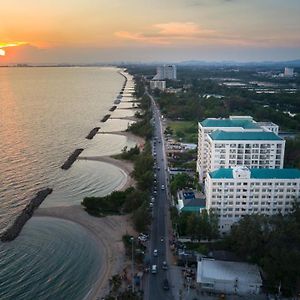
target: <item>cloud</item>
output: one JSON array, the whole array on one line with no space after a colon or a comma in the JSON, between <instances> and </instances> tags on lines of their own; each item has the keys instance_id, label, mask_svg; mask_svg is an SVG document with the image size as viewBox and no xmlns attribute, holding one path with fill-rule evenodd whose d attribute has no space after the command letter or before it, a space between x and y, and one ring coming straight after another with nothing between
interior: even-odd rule
<instances>
[{"instance_id":1,"label":"cloud","mask_svg":"<svg viewBox=\"0 0 300 300\"><path fill-rule=\"evenodd\" d=\"M8 43L0 43L0 48L16 47L19 46L28 44L25 42L10 42Z\"/></svg>"},{"instance_id":2,"label":"cloud","mask_svg":"<svg viewBox=\"0 0 300 300\"><path fill-rule=\"evenodd\" d=\"M206 38L214 35L217 33L213 30L211 30L200 28L198 24L191 22L170 22L168 23L161 23L153 25L144 32L135 32L121 31L115 32L115 36L125 40L129 40L153 44L168 45L179 41L188 40L193 41Z\"/></svg>"}]
</instances>

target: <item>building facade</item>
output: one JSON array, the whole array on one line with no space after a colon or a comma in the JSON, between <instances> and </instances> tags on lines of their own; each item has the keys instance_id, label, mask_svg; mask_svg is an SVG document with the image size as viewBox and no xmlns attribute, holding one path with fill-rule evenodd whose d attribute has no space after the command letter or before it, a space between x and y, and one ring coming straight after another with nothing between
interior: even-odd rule
<instances>
[{"instance_id":1,"label":"building facade","mask_svg":"<svg viewBox=\"0 0 300 300\"><path fill-rule=\"evenodd\" d=\"M203 121L198 123L198 149L197 166L197 170L199 174L199 179L202 183L207 173L207 168L208 160L207 162L208 152L208 135L213 132L217 130L237 132L260 132L266 130L266 125L263 129L259 124L255 122L251 116L231 116L227 119L215 118L208 118ZM278 127L275 123L274 125Z\"/></svg>"},{"instance_id":2,"label":"building facade","mask_svg":"<svg viewBox=\"0 0 300 300\"><path fill-rule=\"evenodd\" d=\"M243 216L251 214L259 214L272 215L280 213L285 214L292 212L294 201L299 199L300 193L300 169L250 169L242 166L234 168L224 168L213 171L208 174L205 181L206 208L209 212L211 208L219 217L219 226L220 232L224 234L230 231L232 224L240 220Z\"/></svg>"},{"instance_id":3,"label":"building facade","mask_svg":"<svg viewBox=\"0 0 300 300\"><path fill-rule=\"evenodd\" d=\"M174 65L164 65L162 66L158 66L157 68L157 72L153 79L156 80L164 80L162 79L176 80L177 78L177 73L176 66Z\"/></svg>"},{"instance_id":4,"label":"building facade","mask_svg":"<svg viewBox=\"0 0 300 300\"><path fill-rule=\"evenodd\" d=\"M217 130L208 135L207 145L206 166L206 173L221 168L232 168L238 166L245 166L251 168L283 168L284 158L285 140L272 132L267 132L263 131L259 132L232 132Z\"/></svg>"},{"instance_id":5,"label":"building facade","mask_svg":"<svg viewBox=\"0 0 300 300\"><path fill-rule=\"evenodd\" d=\"M158 89L162 91L164 91L166 88L166 81L162 80L151 80L150 83L150 89L155 90L153 89Z\"/></svg>"}]
</instances>

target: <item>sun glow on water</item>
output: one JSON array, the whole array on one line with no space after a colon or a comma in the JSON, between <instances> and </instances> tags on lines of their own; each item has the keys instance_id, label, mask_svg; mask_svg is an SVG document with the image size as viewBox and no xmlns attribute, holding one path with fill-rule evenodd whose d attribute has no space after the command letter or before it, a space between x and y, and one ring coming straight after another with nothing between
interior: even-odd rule
<instances>
[{"instance_id":1,"label":"sun glow on water","mask_svg":"<svg viewBox=\"0 0 300 300\"><path fill-rule=\"evenodd\" d=\"M5 50L1 49L0 50L0 56L5 56Z\"/></svg>"}]
</instances>

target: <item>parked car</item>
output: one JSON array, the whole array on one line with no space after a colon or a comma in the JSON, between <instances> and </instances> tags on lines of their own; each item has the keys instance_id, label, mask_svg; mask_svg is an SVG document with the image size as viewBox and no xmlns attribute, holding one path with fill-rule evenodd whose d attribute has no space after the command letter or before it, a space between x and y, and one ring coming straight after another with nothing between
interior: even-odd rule
<instances>
[{"instance_id":1,"label":"parked car","mask_svg":"<svg viewBox=\"0 0 300 300\"><path fill-rule=\"evenodd\" d=\"M167 279L164 279L163 282L163 289L165 290L169 290L169 283Z\"/></svg>"}]
</instances>

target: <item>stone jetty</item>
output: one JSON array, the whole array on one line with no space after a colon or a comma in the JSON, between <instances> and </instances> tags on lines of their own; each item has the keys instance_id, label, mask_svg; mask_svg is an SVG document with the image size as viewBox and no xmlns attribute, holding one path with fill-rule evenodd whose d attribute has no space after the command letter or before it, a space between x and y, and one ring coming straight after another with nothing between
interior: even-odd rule
<instances>
[{"instance_id":1,"label":"stone jetty","mask_svg":"<svg viewBox=\"0 0 300 300\"><path fill-rule=\"evenodd\" d=\"M36 195L25 207L20 214L10 226L11 227L8 227L6 231L4 231L0 237L1 242L6 242L14 240L19 234L21 231L26 222L31 218L34 212L40 205L48 195L52 193L53 190L50 188L46 188L46 189L39 191Z\"/></svg>"},{"instance_id":2,"label":"stone jetty","mask_svg":"<svg viewBox=\"0 0 300 300\"><path fill-rule=\"evenodd\" d=\"M86 139L91 139L89 140L93 139L93 138L98 132L100 128L101 127L95 127L95 129L94 127L86 137Z\"/></svg>"},{"instance_id":3,"label":"stone jetty","mask_svg":"<svg viewBox=\"0 0 300 300\"><path fill-rule=\"evenodd\" d=\"M61 169L65 170L69 169L76 160L77 158L84 149L80 148L78 149L77 149L70 155L66 161L61 167Z\"/></svg>"}]
</instances>

